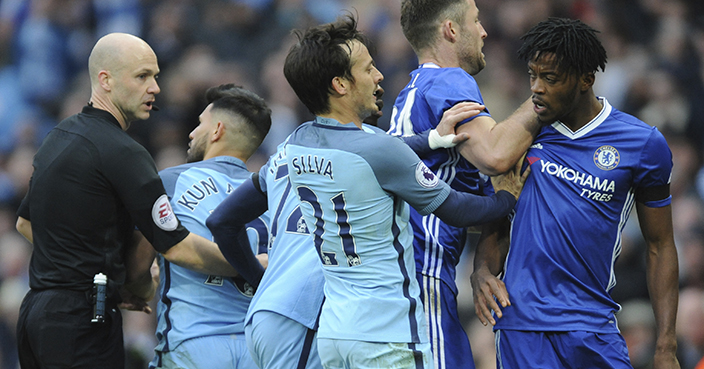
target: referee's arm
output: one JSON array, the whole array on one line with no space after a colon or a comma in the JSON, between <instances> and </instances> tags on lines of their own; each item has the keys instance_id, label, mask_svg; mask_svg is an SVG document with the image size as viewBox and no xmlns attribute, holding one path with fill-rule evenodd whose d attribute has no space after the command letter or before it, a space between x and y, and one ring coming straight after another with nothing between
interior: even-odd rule
<instances>
[{"instance_id":1,"label":"referee's arm","mask_svg":"<svg viewBox=\"0 0 704 369\"><path fill-rule=\"evenodd\" d=\"M31 226L31 221L20 216L17 221L16 226L17 231L21 234L31 243L33 243L33 236Z\"/></svg>"},{"instance_id":2,"label":"referee's arm","mask_svg":"<svg viewBox=\"0 0 704 369\"><path fill-rule=\"evenodd\" d=\"M139 230L135 230L133 234L133 238L125 254L126 277L125 288L132 294L137 297L146 301L150 301L156 293L159 281L158 267L155 276L152 272L152 265L156 256L156 252L148 241Z\"/></svg>"}]
</instances>

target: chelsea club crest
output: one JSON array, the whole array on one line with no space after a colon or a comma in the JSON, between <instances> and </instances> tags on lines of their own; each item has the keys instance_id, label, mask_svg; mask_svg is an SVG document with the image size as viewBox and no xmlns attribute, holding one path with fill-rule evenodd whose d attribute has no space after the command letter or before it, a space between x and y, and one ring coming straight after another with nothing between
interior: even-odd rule
<instances>
[{"instance_id":1,"label":"chelsea club crest","mask_svg":"<svg viewBox=\"0 0 704 369\"><path fill-rule=\"evenodd\" d=\"M617 149L608 145L599 147L594 154L594 162L596 166L603 170L611 170L617 167L620 161L620 155Z\"/></svg>"}]
</instances>

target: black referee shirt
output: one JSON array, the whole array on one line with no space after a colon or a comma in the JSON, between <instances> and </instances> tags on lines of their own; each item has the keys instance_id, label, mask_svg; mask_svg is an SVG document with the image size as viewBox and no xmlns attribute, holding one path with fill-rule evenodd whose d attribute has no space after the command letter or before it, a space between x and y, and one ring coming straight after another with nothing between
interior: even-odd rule
<instances>
[{"instance_id":1,"label":"black referee shirt","mask_svg":"<svg viewBox=\"0 0 704 369\"><path fill-rule=\"evenodd\" d=\"M122 130L118 122L109 112L86 105L81 112L62 121L48 134L34 158L34 170L27 195L16 214L31 221L34 247L30 265L30 288L35 289L59 288L84 291L92 287L94 275L100 271L119 286L125 281L124 252L136 225L157 251L164 252L187 236L188 232L177 220L171 209L153 160L147 151Z\"/></svg>"}]
</instances>

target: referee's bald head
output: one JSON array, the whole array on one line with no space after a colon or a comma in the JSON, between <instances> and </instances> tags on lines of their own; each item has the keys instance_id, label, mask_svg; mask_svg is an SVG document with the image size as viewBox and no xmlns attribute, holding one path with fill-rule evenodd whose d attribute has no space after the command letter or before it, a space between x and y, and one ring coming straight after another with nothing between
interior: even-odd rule
<instances>
[{"instance_id":1,"label":"referee's bald head","mask_svg":"<svg viewBox=\"0 0 704 369\"><path fill-rule=\"evenodd\" d=\"M150 57L155 57L153 50L145 41L138 37L127 33L111 33L104 36L97 41L90 54L88 64L91 81L92 85L97 83L98 74L102 70L117 72L132 65L137 60Z\"/></svg>"}]
</instances>

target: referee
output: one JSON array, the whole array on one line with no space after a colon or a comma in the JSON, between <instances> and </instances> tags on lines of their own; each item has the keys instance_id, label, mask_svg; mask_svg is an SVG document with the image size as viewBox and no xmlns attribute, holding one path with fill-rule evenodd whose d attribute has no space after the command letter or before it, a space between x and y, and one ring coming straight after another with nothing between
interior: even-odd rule
<instances>
[{"instance_id":1,"label":"referee","mask_svg":"<svg viewBox=\"0 0 704 369\"><path fill-rule=\"evenodd\" d=\"M88 58L92 90L89 104L78 114L65 119L50 132L35 155L29 189L18 211L17 230L35 245L30 263L30 289L21 305L17 331L19 357L22 368L125 368L121 312L117 306L124 300L130 308L149 312L146 302L153 297L157 280L149 271L154 255L149 243L169 261L192 269L220 275L236 275L215 244L187 231L173 213L153 160L146 150L125 133L132 121L148 119L156 96L160 90L155 78L159 72L156 55L146 42L130 34L114 33L99 39ZM94 276L100 273L107 275L104 315L93 320L95 307Z\"/></svg>"}]
</instances>

